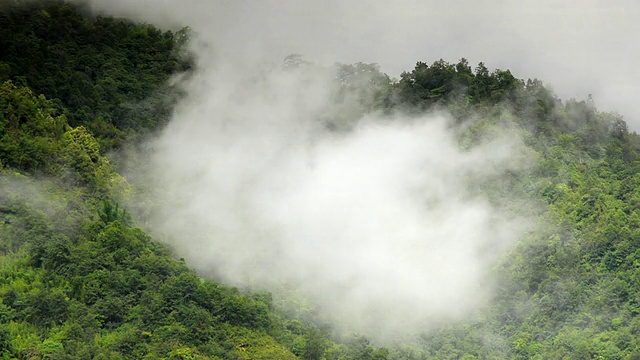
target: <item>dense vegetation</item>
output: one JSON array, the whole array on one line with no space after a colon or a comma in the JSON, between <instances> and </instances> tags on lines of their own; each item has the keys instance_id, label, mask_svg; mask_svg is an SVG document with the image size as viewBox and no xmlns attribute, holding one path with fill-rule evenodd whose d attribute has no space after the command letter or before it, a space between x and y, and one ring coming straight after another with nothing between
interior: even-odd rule
<instances>
[{"instance_id":1,"label":"dense vegetation","mask_svg":"<svg viewBox=\"0 0 640 360\"><path fill-rule=\"evenodd\" d=\"M422 347L413 353L439 359L477 358L550 359L640 359L638 303L640 291L639 272L640 257L638 200L640 138L629 130L619 115L597 112L592 100L563 102L536 80L524 82L513 78L508 71L496 71L488 75L482 63L470 77L465 61L454 65L438 62L430 66L419 63L413 72L404 74L398 85L400 93L407 90L416 97L400 97L405 101L424 106L444 106L457 115L474 114L479 117L473 125L470 135L477 130L486 131L494 124L516 126L538 158L532 173L508 183L508 192L524 192L532 199L540 199L543 205L540 217L547 226L530 235L504 260L496 271L501 280L501 287L490 307L477 314L474 320L449 326L422 338ZM462 88L454 84L466 81Z\"/></svg>"},{"instance_id":2,"label":"dense vegetation","mask_svg":"<svg viewBox=\"0 0 640 360\"><path fill-rule=\"evenodd\" d=\"M167 84L170 76L189 70L191 64L180 49L186 32L173 33L117 19L91 16L75 6L53 2L0 7L0 352L2 358L101 359L136 358L204 359L211 358L284 359L300 357L306 359L493 359L565 358L640 359L640 217L637 211L640 200L640 140L618 115L598 112L591 99L561 101L538 80L520 81L507 70L489 71L482 62L473 70L464 58L454 65L441 60L430 65L421 62L395 82L368 63L340 66L341 101L357 102L356 112L379 111L421 112L446 108L463 126L460 146L472 146L500 126L518 131L537 158L536 167L528 174L513 174L487 190L498 201L516 193L542 204L533 211L547 225L521 241L495 270L502 283L493 302L466 322L445 326L434 333L420 334L418 342L385 349L372 347L366 338L357 336L340 344L329 340L328 330L310 321L287 316L274 305L269 294L241 291L201 278L140 228L116 203L132 189L105 154L165 124L178 93ZM359 114L351 112L340 119L325 119L328 126L339 128Z\"/></svg>"},{"instance_id":3,"label":"dense vegetation","mask_svg":"<svg viewBox=\"0 0 640 360\"><path fill-rule=\"evenodd\" d=\"M318 358L322 355L345 359L385 357L385 350L372 348L366 339L356 337L341 346L328 340L326 332L309 322L284 318L276 312L269 293L250 293L202 279L182 261L174 259L167 248L155 242L113 201L132 190L105 155L108 151L163 125L178 94L166 85L170 76L189 69L189 59L179 52L186 32L173 33L112 18L93 18L83 15L81 8L57 2L39 2L26 5L4 4L0 11L0 357L4 359L97 359L142 358L198 359L221 358L269 359Z\"/></svg>"},{"instance_id":4,"label":"dense vegetation","mask_svg":"<svg viewBox=\"0 0 640 360\"><path fill-rule=\"evenodd\" d=\"M176 33L164 32L149 25L139 25L106 17L98 17L89 21L77 7L50 3L44 6L23 6L19 11L5 4L0 19L0 82L11 78L16 85L27 85L36 94L42 94L53 101L58 111L63 112L71 126L83 125L98 138L103 148L121 145L127 136L142 131L148 131L167 119L175 96L167 84L168 76L189 68L189 61L180 56L180 45L186 36L185 31Z\"/></svg>"}]
</instances>

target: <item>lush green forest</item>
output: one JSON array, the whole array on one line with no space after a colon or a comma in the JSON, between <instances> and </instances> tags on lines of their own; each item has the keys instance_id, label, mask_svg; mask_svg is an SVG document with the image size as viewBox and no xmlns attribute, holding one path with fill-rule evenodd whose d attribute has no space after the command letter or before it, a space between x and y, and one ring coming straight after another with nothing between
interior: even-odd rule
<instances>
[{"instance_id":1,"label":"lush green forest","mask_svg":"<svg viewBox=\"0 0 640 360\"><path fill-rule=\"evenodd\" d=\"M464 128L460 137L461 146L472 146L500 126L516 129L537 158L532 172L505 177L488 189L497 201L516 193L540 204L535 214L549 225L527 236L493 269L501 284L492 302L464 322L446 325L436 331L416 335L415 342L376 347L364 336L334 339L330 329L309 317L297 318L275 305L269 293L240 290L200 277L165 246L153 240L118 203L134 190L106 154L163 127L181 93L169 83L170 76L191 71L192 62L182 49L187 31L169 32L119 19L93 16L82 8L57 2L13 3L0 7L0 329L1 359L228 359L588 359L640 359L640 189L640 141L619 115L597 111L592 99L562 101L539 80L520 80L507 70L490 71L482 62L474 68L466 61L422 63L393 81L372 64L341 65L339 75L342 95L369 86L353 117L368 111L421 113L435 109L449 111ZM340 127L346 119L325 119L329 127Z\"/></svg>"}]
</instances>

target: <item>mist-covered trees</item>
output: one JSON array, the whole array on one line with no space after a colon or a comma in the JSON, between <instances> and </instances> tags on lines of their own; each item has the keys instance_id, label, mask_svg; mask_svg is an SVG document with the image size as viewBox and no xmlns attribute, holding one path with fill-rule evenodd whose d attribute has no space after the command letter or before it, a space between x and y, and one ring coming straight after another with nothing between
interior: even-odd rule
<instances>
[{"instance_id":1,"label":"mist-covered trees","mask_svg":"<svg viewBox=\"0 0 640 360\"><path fill-rule=\"evenodd\" d=\"M279 310L270 295L230 288L200 277L154 240L114 201L131 190L105 152L158 128L167 119L178 92L165 84L170 76L191 67L181 49L189 30L174 33L117 19L84 15L82 8L59 2L10 2L0 6L0 354L5 358L134 358L205 359L228 358L263 359L457 359L640 358L640 267L640 156L640 140L619 115L597 111L593 99L562 101L539 80L520 80L507 70L489 70L482 62L475 67L462 58L459 62L421 62L394 81L372 64L336 65L335 112L324 114L326 125L349 132L347 124L367 112L391 113L395 111L418 113L435 109L449 111L458 122L461 147L473 146L497 127L507 124L520 134L536 159L530 173L503 177L484 189L501 202L500 194L517 192L542 206L531 210L548 225L525 237L494 271L500 285L493 303L470 319L416 336L416 342L380 349L363 336L342 337L339 344L327 328ZM285 66L301 66L301 58L292 57Z\"/></svg>"},{"instance_id":2,"label":"mist-covered trees","mask_svg":"<svg viewBox=\"0 0 640 360\"><path fill-rule=\"evenodd\" d=\"M497 70L491 73L481 64L472 72L463 60L455 66L439 61L430 66L419 62L413 72L404 74L395 86L399 102L415 105L415 109L439 107L450 110L457 119L464 122L466 114L473 114L476 122L467 128L462 139L474 138L473 133L500 118L505 118L520 132L537 158L532 174L516 180L515 188L524 190L530 198L544 201L541 223L546 225L523 240L495 271L501 282L500 290L492 304L469 320L445 327L425 337L422 345L414 348L428 358L446 359L483 358L545 359L550 358L582 359L586 358L631 359L640 356L640 346L636 339L639 325L637 295L640 291L636 277L638 260L639 215L636 200L640 139L617 114L599 112L591 99L562 101L538 80L517 80L508 72Z\"/></svg>"},{"instance_id":3,"label":"mist-covered trees","mask_svg":"<svg viewBox=\"0 0 640 360\"><path fill-rule=\"evenodd\" d=\"M190 66L178 47L186 41L187 29L175 34L113 18L91 18L78 7L54 1L2 3L0 7L0 221L0 358L113 359L220 359L225 358L294 359L296 353L309 359L321 359L326 348L339 347L313 323L284 318L275 308L269 294L254 294L205 280L174 258L169 250L153 241L113 199L125 197L129 187L106 155L106 151L159 127L167 118L177 93L165 84L169 76ZM340 359L354 359L346 345Z\"/></svg>"}]
</instances>

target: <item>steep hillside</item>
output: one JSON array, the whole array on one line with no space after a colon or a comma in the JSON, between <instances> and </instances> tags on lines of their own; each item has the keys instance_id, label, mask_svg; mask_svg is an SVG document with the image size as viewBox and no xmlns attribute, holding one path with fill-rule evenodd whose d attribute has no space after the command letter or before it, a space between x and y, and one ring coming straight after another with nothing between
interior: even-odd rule
<instances>
[{"instance_id":1,"label":"steep hillside","mask_svg":"<svg viewBox=\"0 0 640 360\"><path fill-rule=\"evenodd\" d=\"M488 140L498 129L509 128L522 138L535 160L530 171L504 174L476 185L477 190L504 208L518 208L524 203L536 205L519 210L543 224L523 238L491 271L499 285L490 303L465 321L440 326L436 331L424 331L399 343L389 340L382 349L360 335L334 337L331 328L314 320L313 309L286 310L274 303L270 293L236 289L201 277L167 248L141 229L135 219L117 205L137 192L106 154L162 128L168 122L174 103L183 95L168 80L178 74L188 75L193 65L183 48L189 29L174 33L118 19L92 16L82 8L50 0L36 3L3 5L0 9L0 349L3 359L118 359L122 358L221 359L526 359L640 359L640 216L637 209L640 202L640 140L619 115L597 111L593 99L562 101L539 80L519 80L507 70L490 71L482 62L473 70L467 61L422 63L393 81L372 64L338 65L336 109L319 120L333 132L349 132L360 116L368 112L418 114L436 110L451 113L461 149L471 149ZM284 66L299 67L303 61L295 55L286 59Z\"/></svg>"},{"instance_id":2,"label":"steep hillside","mask_svg":"<svg viewBox=\"0 0 640 360\"><path fill-rule=\"evenodd\" d=\"M0 184L0 351L3 359L171 358L176 359L242 358L261 359L318 358L322 352L343 358L360 358L360 354L384 354L384 350L377 350L355 337L352 344L340 345L328 341L327 334L311 323L281 317L275 310L269 293L252 293L224 286L198 276L164 246L153 241L114 200L123 199L132 188L105 155L106 151L157 127L167 120L173 99L180 95L165 85L169 77L190 67L179 53L180 35L112 18L86 18L78 7L54 2L40 2L27 5L5 6L0 11L0 78Z\"/></svg>"},{"instance_id":3,"label":"steep hillside","mask_svg":"<svg viewBox=\"0 0 640 360\"><path fill-rule=\"evenodd\" d=\"M546 226L522 240L495 271L501 282L500 290L489 307L477 314L474 320L446 327L421 339L426 356L439 359L482 358L634 359L640 357L640 349L637 339L640 323L637 306L640 283L637 276L639 226L637 205L640 138L634 133L630 133L620 115L598 112L592 101L561 101L537 81L522 81L512 78L508 72L498 71L488 74L481 64L470 77L462 62L456 65L437 62L430 66L419 63L414 71L404 74L398 86L400 93L408 90L408 101L428 106L439 105L450 109L462 119L470 113L486 114L483 121L495 123L496 116L517 124L528 144L537 153L537 163L531 175L517 180L516 189L525 191L531 199L540 199L544 205L540 218ZM455 91L456 79L465 75L466 86Z\"/></svg>"}]
</instances>

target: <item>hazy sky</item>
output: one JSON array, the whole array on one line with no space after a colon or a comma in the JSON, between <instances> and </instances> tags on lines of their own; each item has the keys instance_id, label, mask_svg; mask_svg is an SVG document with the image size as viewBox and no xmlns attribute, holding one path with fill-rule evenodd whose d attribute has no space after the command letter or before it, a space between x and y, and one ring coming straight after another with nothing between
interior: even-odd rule
<instances>
[{"instance_id":1,"label":"hazy sky","mask_svg":"<svg viewBox=\"0 0 640 360\"><path fill-rule=\"evenodd\" d=\"M198 32L214 32L218 43L216 51L240 57L255 57L261 54L274 61L278 61L290 53L299 53L309 60L326 63L341 62L345 63L360 62L379 63L383 71L393 76L412 69L416 61L431 62L442 58L453 63L464 56L474 65L483 60L489 68L511 69L519 78L536 77L551 85L561 97L584 99L591 93L602 110L621 112L634 130L640 128L640 110L635 106L640 93L640 69L636 61L640 39L640 2L632 0L583 0L579 1L535 0L506 1L502 0L452 1L430 0L347 0L301 1L283 0L222 1L188 0L178 2L166 0L115 0L98 2L97 8L109 8L109 12L128 16L163 25L189 25Z\"/></svg>"}]
</instances>

